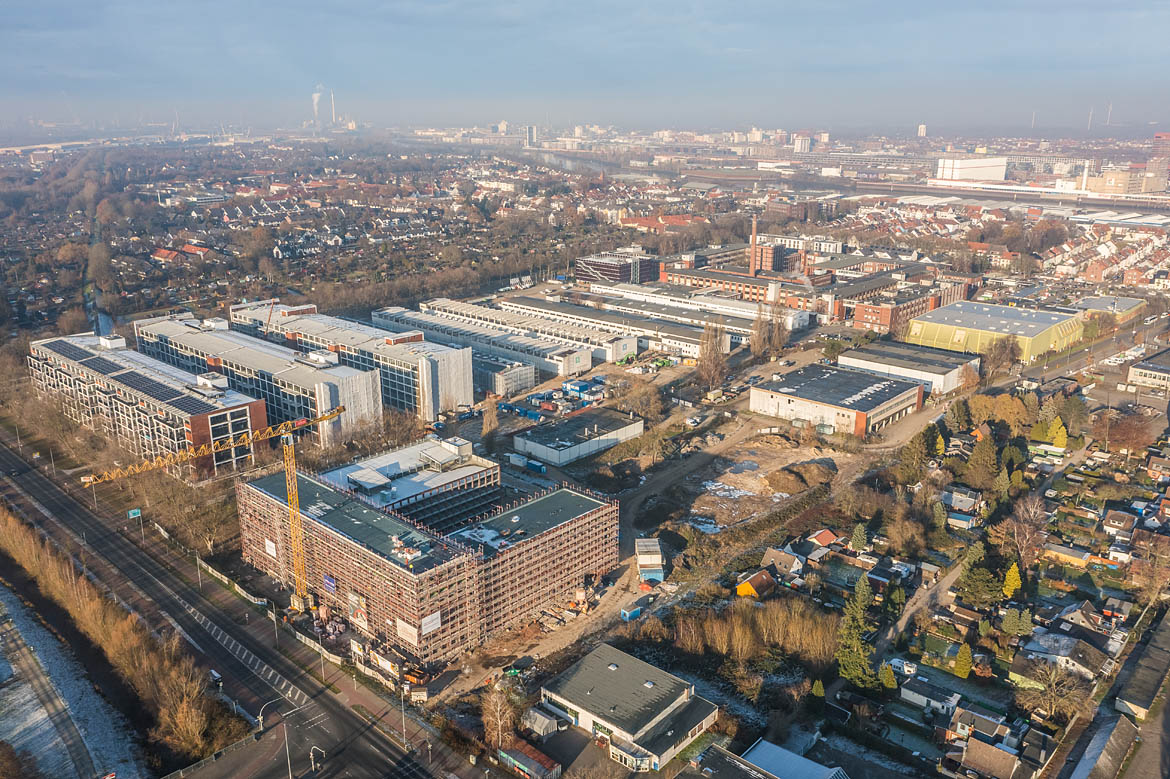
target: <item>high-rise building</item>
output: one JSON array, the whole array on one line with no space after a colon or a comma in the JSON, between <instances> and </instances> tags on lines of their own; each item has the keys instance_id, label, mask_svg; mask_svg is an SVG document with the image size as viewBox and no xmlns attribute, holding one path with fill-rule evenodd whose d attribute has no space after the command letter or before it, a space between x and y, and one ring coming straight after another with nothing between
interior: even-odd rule
<instances>
[{"instance_id":1,"label":"high-rise building","mask_svg":"<svg viewBox=\"0 0 1170 779\"><path fill-rule=\"evenodd\" d=\"M827 131L822 131L816 134L816 139L817 143L821 145L825 145L829 144L830 140L830 133Z\"/></svg>"},{"instance_id":2,"label":"high-rise building","mask_svg":"<svg viewBox=\"0 0 1170 779\"><path fill-rule=\"evenodd\" d=\"M793 136L793 151L796 153L806 153L810 151L811 147L811 138L807 136Z\"/></svg>"},{"instance_id":3,"label":"high-rise building","mask_svg":"<svg viewBox=\"0 0 1170 779\"><path fill-rule=\"evenodd\" d=\"M1170 158L1170 132L1156 132L1153 137L1151 152L1151 157L1156 158Z\"/></svg>"},{"instance_id":4,"label":"high-rise building","mask_svg":"<svg viewBox=\"0 0 1170 779\"><path fill-rule=\"evenodd\" d=\"M525 145L528 147L535 147L537 139L537 128L533 125L529 125L525 127Z\"/></svg>"},{"instance_id":5,"label":"high-rise building","mask_svg":"<svg viewBox=\"0 0 1170 779\"><path fill-rule=\"evenodd\" d=\"M507 134L508 130L508 122L505 120L501 120L497 126L497 132L500 134Z\"/></svg>"},{"instance_id":6,"label":"high-rise building","mask_svg":"<svg viewBox=\"0 0 1170 779\"><path fill-rule=\"evenodd\" d=\"M917 128L917 137L923 138L927 137L927 125L924 123L920 123Z\"/></svg>"}]
</instances>

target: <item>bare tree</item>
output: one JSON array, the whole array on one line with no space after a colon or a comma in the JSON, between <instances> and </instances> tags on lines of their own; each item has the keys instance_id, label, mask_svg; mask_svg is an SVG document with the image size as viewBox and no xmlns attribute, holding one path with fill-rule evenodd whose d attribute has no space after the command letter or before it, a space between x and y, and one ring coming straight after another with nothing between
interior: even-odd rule
<instances>
[{"instance_id":1,"label":"bare tree","mask_svg":"<svg viewBox=\"0 0 1170 779\"><path fill-rule=\"evenodd\" d=\"M502 690L498 689L493 686L484 693L481 699L481 718L483 723L485 735L485 742L494 749L498 749L507 745L513 737L516 718L516 712L506 693Z\"/></svg>"},{"instance_id":2,"label":"bare tree","mask_svg":"<svg viewBox=\"0 0 1170 779\"><path fill-rule=\"evenodd\" d=\"M1051 716L1061 717L1066 720L1083 708L1088 700L1090 691L1088 683L1082 678L1053 663L1041 660L1034 662L1028 672L1028 677L1037 683L1040 687L1021 687L1016 694L1016 703L1022 708L1029 711L1039 711Z\"/></svg>"},{"instance_id":3,"label":"bare tree","mask_svg":"<svg viewBox=\"0 0 1170 779\"><path fill-rule=\"evenodd\" d=\"M761 301L758 305L749 344L752 356L757 360L762 360L766 358L771 350L771 334L770 323L765 315L764 306Z\"/></svg>"},{"instance_id":4,"label":"bare tree","mask_svg":"<svg viewBox=\"0 0 1170 779\"><path fill-rule=\"evenodd\" d=\"M493 433L499 428L498 405L498 399L494 397L488 397L484 404L483 410L481 435L485 437Z\"/></svg>"},{"instance_id":5,"label":"bare tree","mask_svg":"<svg viewBox=\"0 0 1170 779\"><path fill-rule=\"evenodd\" d=\"M727 358L723 348L725 337L725 331L722 325L707 325L704 329L701 341L697 369L698 376L702 384L709 390L718 387L728 374Z\"/></svg>"},{"instance_id":6,"label":"bare tree","mask_svg":"<svg viewBox=\"0 0 1170 779\"><path fill-rule=\"evenodd\" d=\"M770 331L768 340L769 350L773 358L779 356L787 345L789 337L789 330L786 324L787 315L785 309L778 301L771 305L770 318Z\"/></svg>"},{"instance_id":7,"label":"bare tree","mask_svg":"<svg viewBox=\"0 0 1170 779\"><path fill-rule=\"evenodd\" d=\"M1044 541L1047 518L1042 499L1035 495L1029 495L1018 501L1012 514L1003 521L1003 548L1014 555L1018 561L1021 574L1026 576L1027 571L1037 558L1038 553Z\"/></svg>"}]
</instances>

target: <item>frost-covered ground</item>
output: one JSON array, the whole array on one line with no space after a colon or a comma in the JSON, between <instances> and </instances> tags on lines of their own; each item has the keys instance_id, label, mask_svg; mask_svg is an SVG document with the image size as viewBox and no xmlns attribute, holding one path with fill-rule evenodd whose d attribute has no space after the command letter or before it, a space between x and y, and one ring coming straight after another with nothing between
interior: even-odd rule
<instances>
[{"instance_id":1,"label":"frost-covered ground","mask_svg":"<svg viewBox=\"0 0 1170 779\"><path fill-rule=\"evenodd\" d=\"M714 518L697 515L692 515L687 522L701 532L708 534L716 534L722 531L724 527L718 524Z\"/></svg>"},{"instance_id":2,"label":"frost-covered ground","mask_svg":"<svg viewBox=\"0 0 1170 779\"><path fill-rule=\"evenodd\" d=\"M120 779L145 777L149 775L143 766L134 743L133 731L122 715L97 694L81 667L59 641L43 627L10 590L0 586L0 607L6 610L26 643L31 647L69 710L70 715L83 738L99 776L114 771ZM11 685L24 687L43 720L43 726L37 729L41 738L51 735L56 746L45 754L65 755L66 751L28 685ZM31 716L31 711L22 715L12 714L6 705L0 704L0 731L8 731L10 718L16 722L16 727L24 727L22 716ZM52 772L41 758L41 750L35 750L42 772L49 776L69 776L73 771ZM69 759L65 756L66 765L71 767Z\"/></svg>"},{"instance_id":3,"label":"frost-covered ground","mask_svg":"<svg viewBox=\"0 0 1170 779\"><path fill-rule=\"evenodd\" d=\"M765 713L755 708L748 702L724 690L719 686L690 673L674 671L675 675L693 684L698 695L726 708L730 712L744 721L761 727L767 724L767 717Z\"/></svg>"},{"instance_id":4,"label":"frost-covered ground","mask_svg":"<svg viewBox=\"0 0 1170 779\"><path fill-rule=\"evenodd\" d=\"M721 481L713 480L703 482L702 487L704 491L717 497L733 499L752 496L756 494L750 491L730 486Z\"/></svg>"},{"instance_id":5,"label":"frost-covered ground","mask_svg":"<svg viewBox=\"0 0 1170 779\"><path fill-rule=\"evenodd\" d=\"M46 712L41 706L32 687L20 678L0 689L0 739L9 743L19 752L26 752L35 758L38 770L45 776L58 777L71 777L76 775L73 764L64 745Z\"/></svg>"}]
</instances>

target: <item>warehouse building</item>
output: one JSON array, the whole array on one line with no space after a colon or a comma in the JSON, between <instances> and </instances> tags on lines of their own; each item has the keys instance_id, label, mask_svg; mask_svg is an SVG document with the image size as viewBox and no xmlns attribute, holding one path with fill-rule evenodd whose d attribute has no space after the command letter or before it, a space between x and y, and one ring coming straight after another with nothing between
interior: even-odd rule
<instances>
[{"instance_id":1,"label":"warehouse building","mask_svg":"<svg viewBox=\"0 0 1170 779\"><path fill-rule=\"evenodd\" d=\"M574 376L590 370L593 364L592 348L571 347L547 338L511 333L487 324L466 322L429 312L418 312L399 307L388 307L371 312L374 326L393 332L408 332L421 331L434 341L470 347L475 355L482 355L529 364L541 373L556 376Z\"/></svg>"},{"instance_id":2,"label":"warehouse building","mask_svg":"<svg viewBox=\"0 0 1170 779\"><path fill-rule=\"evenodd\" d=\"M276 423L317 416L342 405L347 410L334 420L314 426L309 433L324 447L340 443L348 436L368 424L381 421L382 399L377 372L338 365L336 353L321 351L305 354L228 330L228 321L221 319L198 320L189 314L138 320L134 324L138 350L144 354L190 373L215 372L226 378L229 388L264 401L268 421Z\"/></svg>"},{"instance_id":3,"label":"warehouse building","mask_svg":"<svg viewBox=\"0 0 1170 779\"><path fill-rule=\"evenodd\" d=\"M203 445L227 441L267 426L265 402L230 389L225 378L217 373L194 375L128 349L123 337L80 334L32 342L28 360L34 391L61 404L67 417L75 423L93 428L125 448L136 459L145 460ZM227 449L171 469L170 473L194 481L233 472L252 463L251 445Z\"/></svg>"},{"instance_id":4,"label":"warehouse building","mask_svg":"<svg viewBox=\"0 0 1170 779\"><path fill-rule=\"evenodd\" d=\"M468 323L486 325L506 332L546 338L573 348L591 348L594 363L615 362L637 351L637 339L591 328L551 322L547 319L486 306L443 298L420 303L419 310Z\"/></svg>"},{"instance_id":5,"label":"warehouse building","mask_svg":"<svg viewBox=\"0 0 1170 779\"><path fill-rule=\"evenodd\" d=\"M1113 316L1116 324L1122 325L1130 322L1145 310L1147 304L1145 300L1139 298L1112 296L1096 296L1083 299L1072 304L1073 308L1083 312L1088 317L1100 316L1107 314Z\"/></svg>"},{"instance_id":6,"label":"warehouse building","mask_svg":"<svg viewBox=\"0 0 1170 779\"><path fill-rule=\"evenodd\" d=\"M923 385L897 379L882 378L857 370L813 364L784 375L781 379L752 387L749 399L750 411L791 421L797 427L814 426L822 434L842 433L865 437L921 408L924 394Z\"/></svg>"},{"instance_id":7,"label":"warehouse building","mask_svg":"<svg viewBox=\"0 0 1170 779\"><path fill-rule=\"evenodd\" d=\"M1079 316L1035 309L990 304L971 301L962 301L930 311L911 320L904 340L910 343L953 351L973 353L986 353L993 343L1005 337L1015 337L1020 346L1022 362L1030 362L1046 352L1067 348L1081 339L1083 332L1082 322Z\"/></svg>"},{"instance_id":8,"label":"warehouse building","mask_svg":"<svg viewBox=\"0 0 1170 779\"><path fill-rule=\"evenodd\" d=\"M691 742L715 723L719 707L697 695L693 684L607 644L601 644L574 665L541 687L541 701L544 706L567 719L607 747L610 758L635 772L658 771Z\"/></svg>"},{"instance_id":9,"label":"warehouse building","mask_svg":"<svg viewBox=\"0 0 1170 779\"><path fill-rule=\"evenodd\" d=\"M1145 387L1163 390L1170 390L1170 350L1164 350L1130 366L1128 373L1128 383L1141 387Z\"/></svg>"},{"instance_id":10,"label":"warehouse building","mask_svg":"<svg viewBox=\"0 0 1170 779\"><path fill-rule=\"evenodd\" d=\"M273 300L231 306L230 319L232 328L258 338L263 338L306 352L325 350L337 355L339 364L361 370L378 370L384 406L414 413L427 422L435 421L439 414L473 402L472 350L425 342L421 332L394 336L372 326L317 313L315 305L291 307Z\"/></svg>"},{"instance_id":11,"label":"warehouse building","mask_svg":"<svg viewBox=\"0 0 1170 779\"><path fill-rule=\"evenodd\" d=\"M544 319L560 326L570 325L602 332L637 337L638 350L649 349L692 357L699 356L703 334L703 327L675 322L664 322L645 315L602 310L597 308L541 298L516 297L499 301L501 309ZM731 345L730 335L725 332L722 347L724 352L730 351Z\"/></svg>"},{"instance_id":12,"label":"warehouse building","mask_svg":"<svg viewBox=\"0 0 1170 779\"><path fill-rule=\"evenodd\" d=\"M572 415L531 428L513 437L513 448L520 453L554 466L562 466L613 447L622 442L642 435L645 423L641 418L604 408L594 408L590 407Z\"/></svg>"},{"instance_id":13,"label":"warehouse building","mask_svg":"<svg viewBox=\"0 0 1170 779\"><path fill-rule=\"evenodd\" d=\"M965 379L978 378L980 363L979 356L890 341L877 341L845 351L838 357L837 364L841 367L850 368L885 377L921 383L928 394L946 394L962 388Z\"/></svg>"},{"instance_id":14,"label":"warehouse building","mask_svg":"<svg viewBox=\"0 0 1170 779\"><path fill-rule=\"evenodd\" d=\"M678 285L659 283L634 285L628 284L590 283L590 292L600 296L655 304L671 309L702 312L711 315L754 321L760 310L760 303L738 299L727 294L709 293L704 290ZM765 306L766 316L779 315L787 329L791 332L806 328L811 324L809 311ZM614 310L622 310L616 305L607 301L604 307ZM676 320L700 325L700 321L689 322L686 318Z\"/></svg>"},{"instance_id":15,"label":"warehouse building","mask_svg":"<svg viewBox=\"0 0 1170 779\"><path fill-rule=\"evenodd\" d=\"M602 575L618 565L618 505L576 490L559 489L486 516L445 536L390 510L377 507L357 492L343 491L312 475L296 474L304 537L308 593L346 619L359 633L402 655L408 661L432 667L446 664L498 632L531 618L584 585L586 575ZM237 486L243 559L290 588L294 585L289 539L289 514L284 473L275 473Z\"/></svg>"},{"instance_id":16,"label":"warehouse building","mask_svg":"<svg viewBox=\"0 0 1170 779\"><path fill-rule=\"evenodd\" d=\"M333 487L354 492L379 509L393 511L438 532L449 532L470 517L487 512L502 497L499 463L472 454L472 443L456 436L445 440L432 435L404 447L350 463L338 468L318 474L320 479Z\"/></svg>"}]
</instances>

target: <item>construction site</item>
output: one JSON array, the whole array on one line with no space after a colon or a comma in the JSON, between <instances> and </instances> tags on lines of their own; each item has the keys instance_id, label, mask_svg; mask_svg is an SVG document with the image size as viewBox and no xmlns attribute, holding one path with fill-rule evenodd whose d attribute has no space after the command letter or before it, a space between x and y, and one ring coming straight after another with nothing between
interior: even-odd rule
<instances>
[{"instance_id":1,"label":"construction site","mask_svg":"<svg viewBox=\"0 0 1170 779\"><path fill-rule=\"evenodd\" d=\"M293 503L300 512L290 511L288 481L281 472L236 485L243 558L250 564L299 593L303 586L308 603L320 604L319 613L341 617L382 656L397 655L403 664L427 667L443 665L509 627L539 618L545 608L572 597L590 578L597 579L618 565L618 503L563 486L470 520L447 536L392 510L369 502L360 492L346 491L305 473L296 473ZM297 573L298 554L302 556L303 573ZM301 530L289 526L296 515ZM294 549L299 534L303 549Z\"/></svg>"}]
</instances>

